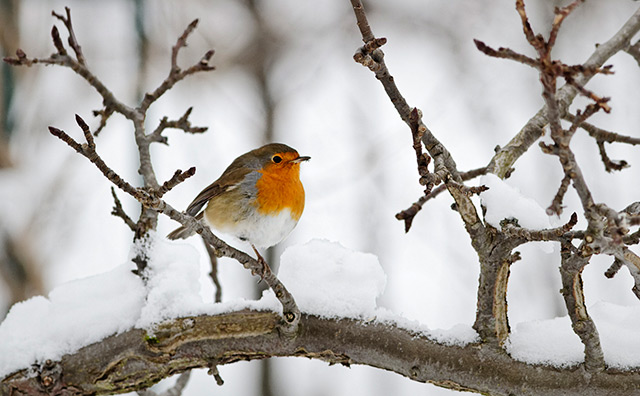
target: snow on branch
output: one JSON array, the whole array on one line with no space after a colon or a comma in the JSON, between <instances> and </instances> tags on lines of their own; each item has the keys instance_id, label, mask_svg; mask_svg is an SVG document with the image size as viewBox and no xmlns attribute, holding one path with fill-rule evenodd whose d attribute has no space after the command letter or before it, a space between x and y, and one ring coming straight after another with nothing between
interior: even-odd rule
<instances>
[{"instance_id":1,"label":"snow on branch","mask_svg":"<svg viewBox=\"0 0 640 396\"><path fill-rule=\"evenodd\" d=\"M282 338L278 331L278 315L271 312L244 310L213 316L183 317L163 323L158 327L154 336L147 335L144 330L133 329L88 346L75 354L66 356L59 362L49 362L47 373L65 372L64 382L52 381L46 388L39 377L29 375L29 369L14 374L10 382L1 384L1 392L12 390L33 395L107 394L131 391L170 375L192 369L210 367L211 356L217 356L216 365L274 357L304 357L342 365L367 365L394 372L418 382L429 382L443 387L460 391L473 391L488 394L517 394L540 395L557 394L583 396L587 395L628 394L640 380L640 373L615 371L594 373L586 383L581 370L527 364L513 360L503 352L474 344L455 346L443 345L426 336L402 328L390 323L369 323L352 319L333 319L304 314L300 320L301 333L295 338ZM113 354L103 354L104 350L119 351ZM371 340L387 340L383 344Z\"/></svg>"}]
</instances>

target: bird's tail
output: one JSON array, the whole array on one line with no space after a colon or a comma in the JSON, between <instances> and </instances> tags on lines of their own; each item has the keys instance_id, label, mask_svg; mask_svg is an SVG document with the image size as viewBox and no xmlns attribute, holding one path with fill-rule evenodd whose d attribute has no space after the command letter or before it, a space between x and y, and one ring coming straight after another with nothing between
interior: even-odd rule
<instances>
[{"instance_id":1,"label":"bird's tail","mask_svg":"<svg viewBox=\"0 0 640 396\"><path fill-rule=\"evenodd\" d=\"M182 226L173 231L167 235L167 238L171 240L181 239L185 239L195 234L195 230ZM196 216L196 219L201 220L203 217L203 211Z\"/></svg>"}]
</instances>

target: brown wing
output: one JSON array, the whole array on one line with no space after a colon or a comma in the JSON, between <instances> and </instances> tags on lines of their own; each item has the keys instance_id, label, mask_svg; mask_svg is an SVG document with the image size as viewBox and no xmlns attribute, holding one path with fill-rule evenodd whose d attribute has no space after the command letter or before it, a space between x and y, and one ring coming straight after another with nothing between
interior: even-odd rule
<instances>
[{"instance_id":1,"label":"brown wing","mask_svg":"<svg viewBox=\"0 0 640 396\"><path fill-rule=\"evenodd\" d=\"M200 192L187 208L186 213L194 217L210 199L237 187L238 185L251 170L247 168L243 168L241 169L227 170L222 176Z\"/></svg>"},{"instance_id":2,"label":"brown wing","mask_svg":"<svg viewBox=\"0 0 640 396\"><path fill-rule=\"evenodd\" d=\"M181 239L185 239L195 234L195 232L186 228L182 226L173 231L167 235L167 238L172 240ZM196 217L196 219L201 220L203 216L203 213L199 213Z\"/></svg>"}]
</instances>

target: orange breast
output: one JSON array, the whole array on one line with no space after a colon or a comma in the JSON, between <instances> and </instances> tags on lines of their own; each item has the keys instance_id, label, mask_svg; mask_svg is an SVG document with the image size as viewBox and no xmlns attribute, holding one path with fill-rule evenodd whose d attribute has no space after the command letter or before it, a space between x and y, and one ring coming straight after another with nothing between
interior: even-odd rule
<instances>
[{"instance_id":1,"label":"orange breast","mask_svg":"<svg viewBox=\"0 0 640 396\"><path fill-rule=\"evenodd\" d=\"M305 194L304 189L299 177L300 169L299 163L288 163L284 164L269 164L263 169L259 171L262 175L256 182L257 193L258 192L256 201L259 213L275 215L284 209L289 209L293 218L298 220L303 212L305 201Z\"/></svg>"}]
</instances>

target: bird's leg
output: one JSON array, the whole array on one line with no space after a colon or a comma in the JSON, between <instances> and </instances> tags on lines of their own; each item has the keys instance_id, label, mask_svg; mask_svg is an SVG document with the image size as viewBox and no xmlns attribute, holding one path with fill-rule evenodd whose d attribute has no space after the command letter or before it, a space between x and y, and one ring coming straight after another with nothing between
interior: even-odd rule
<instances>
[{"instance_id":1,"label":"bird's leg","mask_svg":"<svg viewBox=\"0 0 640 396\"><path fill-rule=\"evenodd\" d=\"M269 273L271 272L270 268L267 262L266 261L260 254L256 248L252 243L251 246L256 254L258 263L262 266L262 267L259 274L260 276L260 281L263 281L265 276Z\"/></svg>"}]
</instances>

